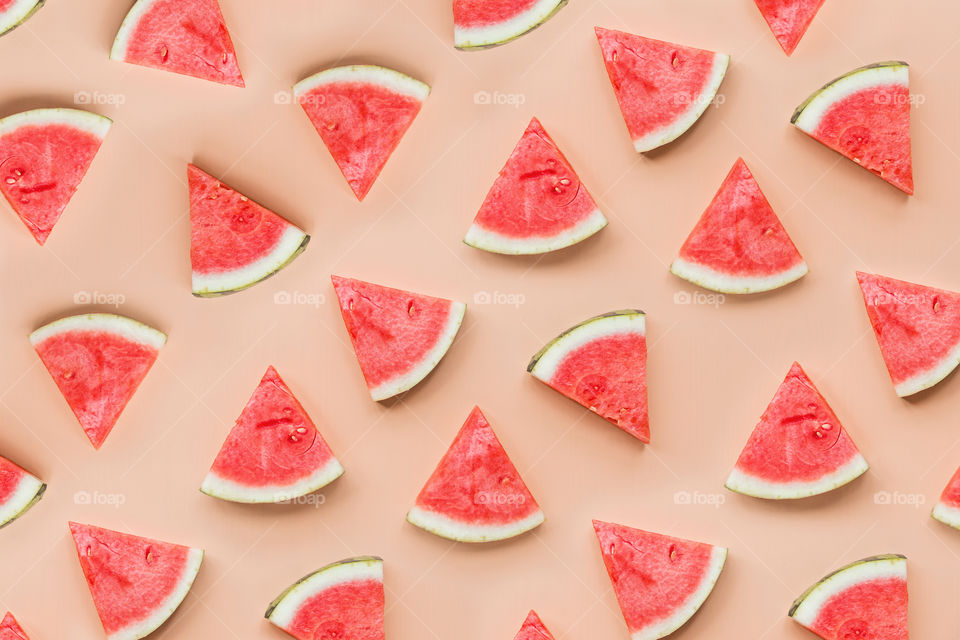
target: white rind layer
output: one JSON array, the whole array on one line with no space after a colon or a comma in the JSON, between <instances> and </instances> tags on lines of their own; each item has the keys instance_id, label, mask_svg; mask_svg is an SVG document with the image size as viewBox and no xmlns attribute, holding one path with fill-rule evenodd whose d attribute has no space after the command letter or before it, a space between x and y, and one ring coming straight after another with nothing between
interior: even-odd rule
<instances>
[{"instance_id":1,"label":"white rind layer","mask_svg":"<svg viewBox=\"0 0 960 640\"><path fill-rule=\"evenodd\" d=\"M183 601L190 589L200 568L204 554L203 550L191 548L188 553L187 564L184 570L184 574L181 580L167 599L157 607L151 615L143 619L107 636L108 640L137 640L148 635L157 629L170 617Z\"/></svg>"},{"instance_id":2,"label":"white rind layer","mask_svg":"<svg viewBox=\"0 0 960 640\"><path fill-rule=\"evenodd\" d=\"M656 640L672 633L682 626L698 611L713 589L724 566L727 554L727 549L722 547L713 547L710 563L708 571L694 593L668 617L660 621L655 622L642 629L631 634L632 640Z\"/></svg>"},{"instance_id":3,"label":"white rind layer","mask_svg":"<svg viewBox=\"0 0 960 640\"><path fill-rule=\"evenodd\" d=\"M670 271L677 276L704 288L727 294L747 294L768 291L790 284L808 273L807 264L803 261L781 272L765 276L743 276L720 272L706 266L687 261L681 258L676 258L670 267Z\"/></svg>"},{"instance_id":4,"label":"white rind layer","mask_svg":"<svg viewBox=\"0 0 960 640\"><path fill-rule=\"evenodd\" d=\"M25 510L36 500L39 493L45 488L45 484L37 478L27 473L20 481L11 495L4 504L0 505L0 527L10 523L24 513Z\"/></svg>"},{"instance_id":5,"label":"white rind layer","mask_svg":"<svg viewBox=\"0 0 960 640\"><path fill-rule=\"evenodd\" d=\"M297 482L286 486L272 485L254 487L235 482L210 471L201 485L201 491L213 497L233 502L248 503L275 503L287 501L312 493L339 478L345 471L337 459L331 458L324 466Z\"/></svg>"},{"instance_id":6,"label":"white rind layer","mask_svg":"<svg viewBox=\"0 0 960 640\"><path fill-rule=\"evenodd\" d=\"M24 126L67 125L88 132L103 141L112 124L112 120L105 116L82 110L65 108L42 108L22 112L0 119L0 137Z\"/></svg>"},{"instance_id":7,"label":"white rind layer","mask_svg":"<svg viewBox=\"0 0 960 640\"><path fill-rule=\"evenodd\" d=\"M16 0L10 7L0 15L0 35L5 33L18 26L34 12L44 0Z\"/></svg>"},{"instance_id":8,"label":"white rind layer","mask_svg":"<svg viewBox=\"0 0 960 640\"><path fill-rule=\"evenodd\" d=\"M568 0L539 0L531 8L505 21L490 25L479 27L462 27L454 26L454 44L457 49L470 49L488 47L504 43L527 33L544 22L563 6Z\"/></svg>"},{"instance_id":9,"label":"white rind layer","mask_svg":"<svg viewBox=\"0 0 960 640\"><path fill-rule=\"evenodd\" d=\"M430 92L430 86L416 79L394 70L384 67L373 65L352 65L332 68L319 72L300 81L293 88L294 95L298 99L319 86L338 83L361 83L377 85L394 92L412 97L421 101L425 100Z\"/></svg>"},{"instance_id":10,"label":"white rind layer","mask_svg":"<svg viewBox=\"0 0 960 640\"><path fill-rule=\"evenodd\" d=\"M643 313L637 312L596 318L575 327L555 340L546 351L542 353L534 366L530 369L530 373L540 380L549 383L553 378L559 366L569 353L597 339L620 334L637 334L645 336L645 317Z\"/></svg>"},{"instance_id":11,"label":"white rind layer","mask_svg":"<svg viewBox=\"0 0 960 640\"><path fill-rule=\"evenodd\" d=\"M375 387L370 387L369 392L374 400L381 401L408 390L424 379L437 365L447 352L459 330L463 320L466 309L466 304L458 302L451 302L447 324L436 343L420 362L404 373Z\"/></svg>"},{"instance_id":12,"label":"white rind layer","mask_svg":"<svg viewBox=\"0 0 960 640\"><path fill-rule=\"evenodd\" d=\"M474 222L469 229L464 239L465 243L473 247L490 252L513 255L526 255L546 253L573 245L595 234L607 225L607 220L600 210L596 209L585 218L569 229L552 236L540 236L519 238L507 236L484 228Z\"/></svg>"},{"instance_id":13,"label":"white rind layer","mask_svg":"<svg viewBox=\"0 0 960 640\"><path fill-rule=\"evenodd\" d=\"M305 578L285 592L267 617L272 623L281 628L288 627L305 601L326 590L341 584L359 581L373 580L383 583L383 562L380 558L367 557L360 559L336 564L321 570Z\"/></svg>"},{"instance_id":14,"label":"white rind layer","mask_svg":"<svg viewBox=\"0 0 960 640\"><path fill-rule=\"evenodd\" d=\"M306 233L291 224L285 229L278 242L268 254L248 265L230 271L203 273L193 270L192 275L192 293L197 296L207 296L233 292L247 288L259 282L283 268L299 253L308 237Z\"/></svg>"},{"instance_id":15,"label":"white rind layer","mask_svg":"<svg viewBox=\"0 0 960 640\"><path fill-rule=\"evenodd\" d=\"M116 36L110 52L109 59L125 61L126 57L128 44L131 36L138 25L142 17L155 5L158 0L137 0L124 19L120 27Z\"/></svg>"},{"instance_id":16,"label":"white rind layer","mask_svg":"<svg viewBox=\"0 0 960 640\"><path fill-rule=\"evenodd\" d=\"M908 65L894 64L861 69L841 77L817 92L799 111L795 117L794 125L810 135L815 132L826 112L836 103L858 92L880 86L893 84L909 87L909 69Z\"/></svg>"},{"instance_id":17,"label":"white rind layer","mask_svg":"<svg viewBox=\"0 0 960 640\"><path fill-rule=\"evenodd\" d=\"M778 483L763 479L746 473L734 468L724 485L732 491L753 497L776 500L785 499L798 499L821 494L840 487L852 481L867 471L870 467L861 454L857 453L853 458L834 471L815 481Z\"/></svg>"},{"instance_id":18,"label":"white rind layer","mask_svg":"<svg viewBox=\"0 0 960 640\"><path fill-rule=\"evenodd\" d=\"M932 510L931 517L943 523L955 528L960 529L960 508L948 505L942 502L938 502ZM0 518L0 523L2 523L2 518Z\"/></svg>"},{"instance_id":19,"label":"white rind layer","mask_svg":"<svg viewBox=\"0 0 960 640\"><path fill-rule=\"evenodd\" d=\"M544 513L539 509L534 513L522 519L509 523L497 525L479 524L455 520L445 515L416 506L407 513L407 520L412 524L441 537L461 542L486 542L502 540L517 536L533 529L543 523L545 519Z\"/></svg>"},{"instance_id":20,"label":"white rind layer","mask_svg":"<svg viewBox=\"0 0 960 640\"><path fill-rule=\"evenodd\" d=\"M808 627L816 621L822 608L830 599L848 589L861 583L877 580L893 578L907 580L907 563L904 557L883 557L856 563L829 576L812 588L797 605L791 616L800 623Z\"/></svg>"},{"instance_id":21,"label":"white rind layer","mask_svg":"<svg viewBox=\"0 0 960 640\"><path fill-rule=\"evenodd\" d=\"M158 350L165 344L166 335L161 332L146 325L126 317L113 314L96 313L77 315L63 318L50 323L36 330L29 336L31 344L35 347L49 338L62 333L74 331L87 332L104 332L113 334Z\"/></svg>"},{"instance_id":22,"label":"white rind layer","mask_svg":"<svg viewBox=\"0 0 960 640\"><path fill-rule=\"evenodd\" d=\"M668 125L633 140L635 150L639 153L646 152L671 142L687 131L702 115L713 101L725 76L729 64L730 56L725 54L715 53L712 69L700 95L695 97L685 112L681 114Z\"/></svg>"},{"instance_id":23,"label":"white rind layer","mask_svg":"<svg viewBox=\"0 0 960 640\"><path fill-rule=\"evenodd\" d=\"M956 344L951 350L936 366L924 372L918 374L894 386L898 397L905 397L936 385L954 370L960 363L960 344Z\"/></svg>"}]
</instances>

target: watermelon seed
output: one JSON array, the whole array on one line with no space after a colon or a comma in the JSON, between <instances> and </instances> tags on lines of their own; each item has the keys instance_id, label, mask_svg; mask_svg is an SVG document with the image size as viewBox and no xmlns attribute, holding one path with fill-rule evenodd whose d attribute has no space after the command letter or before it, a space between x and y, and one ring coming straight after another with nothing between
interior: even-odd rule
<instances>
[{"instance_id":1,"label":"watermelon seed","mask_svg":"<svg viewBox=\"0 0 960 640\"><path fill-rule=\"evenodd\" d=\"M148 563L152 562L152 547L148 547L146 550L145 555L145 561Z\"/></svg>"},{"instance_id":2,"label":"watermelon seed","mask_svg":"<svg viewBox=\"0 0 960 640\"><path fill-rule=\"evenodd\" d=\"M240 197L241 202L247 202L248 200L248 198L246 196L242 195Z\"/></svg>"},{"instance_id":3,"label":"watermelon seed","mask_svg":"<svg viewBox=\"0 0 960 640\"><path fill-rule=\"evenodd\" d=\"M308 431L307 430L305 427L299 427L296 431L299 433L304 434Z\"/></svg>"},{"instance_id":4,"label":"watermelon seed","mask_svg":"<svg viewBox=\"0 0 960 640\"><path fill-rule=\"evenodd\" d=\"M676 51L672 53L672 64L675 68L679 66L680 62L679 55Z\"/></svg>"},{"instance_id":5,"label":"watermelon seed","mask_svg":"<svg viewBox=\"0 0 960 640\"><path fill-rule=\"evenodd\" d=\"M8 177L6 180L6 181L8 184L12 184L16 183L17 180L16 179L12 177Z\"/></svg>"},{"instance_id":6,"label":"watermelon seed","mask_svg":"<svg viewBox=\"0 0 960 640\"><path fill-rule=\"evenodd\" d=\"M222 55L222 63L225 64L226 64L228 60L228 56L226 52L225 51Z\"/></svg>"},{"instance_id":7,"label":"watermelon seed","mask_svg":"<svg viewBox=\"0 0 960 640\"><path fill-rule=\"evenodd\" d=\"M161 45L160 52L161 61L166 62L168 58L168 53L169 53L168 49L165 45Z\"/></svg>"},{"instance_id":8,"label":"watermelon seed","mask_svg":"<svg viewBox=\"0 0 960 640\"><path fill-rule=\"evenodd\" d=\"M570 180L568 178L564 178L559 181L561 185L563 185L565 186L570 184Z\"/></svg>"},{"instance_id":9,"label":"watermelon seed","mask_svg":"<svg viewBox=\"0 0 960 640\"><path fill-rule=\"evenodd\" d=\"M415 315L416 314L416 310L415 305L413 301L410 301L408 305L408 313L411 317Z\"/></svg>"},{"instance_id":10,"label":"watermelon seed","mask_svg":"<svg viewBox=\"0 0 960 640\"><path fill-rule=\"evenodd\" d=\"M672 560L676 560L678 556L678 553L675 545L670 545L669 550L669 558Z\"/></svg>"},{"instance_id":11,"label":"watermelon seed","mask_svg":"<svg viewBox=\"0 0 960 640\"><path fill-rule=\"evenodd\" d=\"M292 434L288 437L290 441L295 443L299 441L299 439L296 435Z\"/></svg>"},{"instance_id":12,"label":"watermelon seed","mask_svg":"<svg viewBox=\"0 0 960 640\"><path fill-rule=\"evenodd\" d=\"M934 297L933 307L933 311L935 312L939 312L940 308L940 301L939 297Z\"/></svg>"}]
</instances>

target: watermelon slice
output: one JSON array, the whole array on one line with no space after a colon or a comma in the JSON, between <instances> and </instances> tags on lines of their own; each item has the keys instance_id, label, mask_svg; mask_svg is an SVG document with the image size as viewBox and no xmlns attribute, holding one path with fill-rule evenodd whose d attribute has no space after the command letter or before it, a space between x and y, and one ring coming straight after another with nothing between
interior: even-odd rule
<instances>
[{"instance_id":1,"label":"watermelon slice","mask_svg":"<svg viewBox=\"0 0 960 640\"><path fill-rule=\"evenodd\" d=\"M755 0L758 7L780 45L788 56L792 54L794 50L823 4L825 0Z\"/></svg>"},{"instance_id":2,"label":"watermelon slice","mask_svg":"<svg viewBox=\"0 0 960 640\"><path fill-rule=\"evenodd\" d=\"M951 478L933 509L931 516L935 519L948 525L955 528L960 529L960 469L958 469Z\"/></svg>"},{"instance_id":3,"label":"watermelon slice","mask_svg":"<svg viewBox=\"0 0 960 640\"><path fill-rule=\"evenodd\" d=\"M607 71L634 146L637 152L646 152L671 142L688 130L701 116L714 99L725 75L729 62L727 55L647 38L624 32L595 27Z\"/></svg>"},{"instance_id":4,"label":"watermelon slice","mask_svg":"<svg viewBox=\"0 0 960 640\"><path fill-rule=\"evenodd\" d=\"M87 314L66 317L39 328L30 335L30 341L80 423L93 446L99 449L128 402L153 364L166 340L164 333L128 318L111 314Z\"/></svg>"},{"instance_id":5,"label":"watermelon slice","mask_svg":"<svg viewBox=\"0 0 960 640\"><path fill-rule=\"evenodd\" d=\"M607 221L571 166L537 119L533 118L490 190L464 240L470 246L497 253L510 254L539 254L570 246L596 233L606 225Z\"/></svg>"},{"instance_id":6,"label":"watermelon slice","mask_svg":"<svg viewBox=\"0 0 960 640\"><path fill-rule=\"evenodd\" d=\"M373 399L378 401L387 399L410 389L422 380L432 371L447 352L460 328L467 307L463 303L419 294L334 275L331 279L339 302L341 313L368 388Z\"/></svg>"},{"instance_id":7,"label":"watermelon slice","mask_svg":"<svg viewBox=\"0 0 960 640\"><path fill-rule=\"evenodd\" d=\"M591 318L569 329L550 342L531 359L527 369L532 375L569 398L579 403L645 443L651 442L647 406L645 314L641 311L628 309L608 313Z\"/></svg>"},{"instance_id":8,"label":"watermelon slice","mask_svg":"<svg viewBox=\"0 0 960 640\"><path fill-rule=\"evenodd\" d=\"M655 640L676 631L697 612L711 592L723 568L727 553L725 548L645 531L621 525L594 520L593 525L600 544L603 559L632 640Z\"/></svg>"},{"instance_id":9,"label":"watermelon slice","mask_svg":"<svg viewBox=\"0 0 960 640\"><path fill-rule=\"evenodd\" d=\"M296 582L288 588L269 605L265 615L270 622L299 640L317 640L321 638L340 638L352 640L385 640L384 619L385 597L383 581L383 560L373 556L363 556L343 560L326 566Z\"/></svg>"},{"instance_id":10,"label":"watermelon slice","mask_svg":"<svg viewBox=\"0 0 960 640\"><path fill-rule=\"evenodd\" d=\"M519 631L513 640L556 640L551 633L545 626L535 611L531 610L528 615Z\"/></svg>"},{"instance_id":11,"label":"watermelon slice","mask_svg":"<svg viewBox=\"0 0 960 640\"><path fill-rule=\"evenodd\" d=\"M95 606L109 640L136 640L153 632L171 616L187 595L199 570L204 554L203 550L118 532L90 525L71 522L70 527L76 546L79 560Z\"/></svg>"},{"instance_id":12,"label":"watermelon slice","mask_svg":"<svg viewBox=\"0 0 960 640\"><path fill-rule=\"evenodd\" d=\"M453 0L454 32L455 48L463 50L476 50L500 45L515 39L531 31L545 22L566 5L567 0Z\"/></svg>"},{"instance_id":13,"label":"watermelon slice","mask_svg":"<svg viewBox=\"0 0 960 640\"><path fill-rule=\"evenodd\" d=\"M293 88L295 97L321 137L357 198L362 201L372 186L388 159L419 112L431 89L427 84L394 70L379 66L355 65L327 69L298 82Z\"/></svg>"},{"instance_id":14,"label":"watermelon slice","mask_svg":"<svg viewBox=\"0 0 960 640\"><path fill-rule=\"evenodd\" d=\"M935 288L862 272L857 273L868 316L877 338L881 353L898 396L904 397L934 386L955 369L960 361L960 293Z\"/></svg>"},{"instance_id":15,"label":"watermelon slice","mask_svg":"<svg viewBox=\"0 0 960 640\"><path fill-rule=\"evenodd\" d=\"M44 244L90 166L112 123L109 118L81 110L56 108L31 110L0 119L0 191L40 245Z\"/></svg>"},{"instance_id":16,"label":"watermelon slice","mask_svg":"<svg viewBox=\"0 0 960 640\"><path fill-rule=\"evenodd\" d=\"M846 566L830 574L811 587L793 603L788 615L805 627L825 640L875 639L880 640L908 640L908 602L906 558L901 555L889 554L867 558Z\"/></svg>"},{"instance_id":17,"label":"watermelon slice","mask_svg":"<svg viewBox=\"0 0 960 640\"><path fill-rule=\"evenodd\" d=\"M799 364L795 362L752 433L725 485L730 490L759 498L776 499L794 499L818 495L847 484L867 471L868 465L828 404Z\"/></svg>"},{"instance_id":18,"label":"watermelon slice","mask_svg":"<svg viewBox=\"0 0 960 640\"><path fill-rule=\"evenodd\" d=\"M486 542L506 539L519 535L540 525L544 520L544 514L523 481L479 407L474 407L448 450L424 486L407 516L409 522L441 537L464 542Z\"/></svg>"},{"instance_id":19,"label":"watermelon slice","mask_svg":"<svg viewBox=\"0 0 960 640\"><path fill-rule=\"evenodd\" d=\"M11 613L7 612L0 623L0 640L30 640Z\"/></svg>"},{"instance_id":20,"label":"watermelon slice","mask_svg":"<svg viewBox=\"0 0 960 640\"><path fill-rule=\"evenodd\" d=\"M807 273L807 266L743 160L739 158L724 180L716 194L681 248L679 256L670 267L672 273L699 286L719 292L733 294L746 294L772 290L795 281Z\"/></svg>"},{"instance_id":21,"label":"watermelon slice","mask_svg":"<svg viewBox=\"0 0 960 640\"><path fill-rule=\"evenodd\" d=\"M0 457L0 528L11 523L22 515L41 499L46 489L46 484L37 478L7 459Z\"/></svg>"},{"instance_id":22,"label":"watermelon slice","mask_svg":"<svg viewBox=\"0 0 960 640\"><path fill-rule=\"evenodd\" d=\"M187 168L190 197L192 286L194 296L210 297L233 293L249 287L276 273L291 262L305 250L310 237L301 230L283 218L246 197L190 163Z\"/></svg>"},{"instance_id":23,"label":"watermelon slice","mask_svg":"<svg viewBox=\"0 0 960 640\"><path fill-rule=\"evenodd\" d=\"M888 61L860 67L830 82L812 95L798 107L791 118L791 123L821 143L845 156L909 195L914 193L911 150L909 72L909 64L899 61Z\"/></svg>"},{"instance_id":24,"label":"watermelon slice","mask_svg":"<svg viewBox=\"0 0 960 640\"><path fill-rule=\"evenodd\" d=\"M235 51L217 0L137 0L123 21L111 49L109 58L156 69L160 69L232 86L243 87L244 83L238 64Z\"/></svg>"},{"instance_id":25,"label":"watermelon slice","mask_svg":"<svg viewBox=\"0 0 960 640\"><path fill-rule=\"evenodd\" d=\"M38 9L44 5L45 0L0 0L0 35L3 35L20 25L32 16Z\"/></svg>"},{"instance_id":26,"label":"watermelon slice","mask_svg":"<svg viewBox=\"0 0 960 640\"><path fill-rule=\"evenodd\" d=\"M215 497L230 501L250 503L269 503L286 501L308 494L330 483L344 473L342 467L308 415L274 368L270 365L224 443L201 487L201 491Z\"/></svg>"}]
</instances>

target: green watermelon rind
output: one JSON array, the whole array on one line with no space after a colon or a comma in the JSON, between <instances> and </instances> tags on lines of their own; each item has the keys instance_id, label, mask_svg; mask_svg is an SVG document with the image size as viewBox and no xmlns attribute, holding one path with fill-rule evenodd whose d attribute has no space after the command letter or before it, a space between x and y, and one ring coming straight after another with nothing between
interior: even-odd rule
<instances>
[{"instance_id":1,"label":"green watermelon rind","mask_svg":"<svg viewBox=\"0 0 960 640\"><path fill-rule=\"evenodd\" d=\"M486 49L501 45L514 40L532 31L546 22L567 4L568 0L539 0L535 5L520 15L497 24L482 27L464 28L454 26L454 42L457 49L466 51Z\"/></svg>"},{"instance_id":2,"label":"green watermelon rind","mask_svg":"<svg viewBox=\"0 0 960 640\"><path fill-rule=\"evenodd\" d=\"M4 35L21 25L30 18L44 5L46 0L18 0L17 4L7 10L5 14L0 17L0 36Z\"/></svg>"},{"instance_id":3,"label":"green watermelon rind","mask_svg":"<svg viewBox=\"0 0 960 640\"><path fill-rule=\"evenodd\" d=\"M26 474L21 480L11 496L0 507L0 529L9 525L15 521L41 500L45 492L47 485L31 474Z\"/></svg>"},{"instance_id":4,"label":"green watermelon rind","mask_svg":"<svg viewBox=\"0 0 960 640\"><path fill-rule=\"evenodd\" d=\"M868 471L870 466L859 451L841 467L822 477L812 481L776 482L754 476L733 468L724 486L731 491L752 497L774 500L800 499L823 494L848 484Z\"/></svg>"},{"instance_id":5,"label":"green watermelon rind","mask_svg":"<svg viewBox=\"0 0 960 640\"><path fill-rule=\"evenodd\" d=\"M545 381L549 380L552 376L542 377L544 366L542 362L549 353L556 360L550 368L551 375L565 354L585 343L581 342L581 338L599 338L620 331L594 331L598 326L606 329L610 322L620 323L620 318L625 318L629 321L634 321L639 318L640 332L645 336L645 312L637 309L622 309L598 315L590 318L569 328L548 343L532 357L527 366L527 371L539 379Z\"/></svg>"},{"instance_id":6,"label":"green watermelon rind","mask_svg":"<svg viewBox=\"0 0 960 640\"><path fill-rule=\"evenodd\" d=\"M470 523L455 520L443 514L414 505L409 511L406 518L409 523L440 537L460 542L475 543L483 543L503 540L518 536L535 528L545 521L545 515L541 509L521 519L508 523L494 525Z\"/></svg>"},{"instance_id":7,"label":"green watermelon rind","mask_svg":"<svg viewBox=\"0 0 960 640\"><path fill-rule=\"evenodd\" d=\"M552 236L511 237L483 228L474 221L462 241L469 246L489 252L508 255L532 255L541 254L565 248L578 243L592 236L608 225L607 219L599 209L596 209L572 227Z\"/></svg>"},{"instance_id":8,"label":"green watermelon rind","mask_svg":"<svg viewBox=\"0 0 960 640\"><path fill-rule=\"evenodd\" d=\"M872 580L892 577L906 579L907 573L906 556L899 554L883 554L865 558L847 565L829 574L810 587L794 601L788 612L788 616L807 628L815 622L823 606L827 601L853 586Z\"/></svg>"},{"instance_id":9,"label":"green watermelon rind","mask_svg":"<svg viewBox=\"0 0 960 640\"><path fill-rule=\"evenodd\" d=\"M4 135L24 126L39 126L57 124L68 125L87 132L103 141L113 122L111 118L94 113L78 109L64 108L39 108L10 115L0 119L0 135Z\"/></svg>"},{"instance_id":10,"label":"green watermelon rind","mask_svg":"<svg viewBox=\"0 0 960 640\"><path fill-rule=\"evenodd\" d=\"M787 285L800 279L808 273L808 266L802 259L799 263L777 273L760 276L749 276L731 273L724 273L704 265L696 263L677 257L670 266L671 273L687 281L706 289L726 294L745 295L770 291Z\"/></svg>"},{"instance_id":11,"label":"green watermelon rind","mask_svg":"<svg viewBox=\"0 0 960 640\"><path fill-rule=\"evenodd\" d=\"M815 131L824 113L836 102L858 91L880 85L889 84L891 79L908 87L908 77L909 63L902 61L893 60L875 63L859 67L832 80L813 93L796 108L790 119L791 124L808 134Z\"/></svg>"},{"instance_id":12,"label":"green watermelon rind","mask_svg":"<svg viewBox=\"0 0 960 640\"><path fill-rule=\"evenodd\" d=\"M310 236L291 223L284 231L280 239L269 253L250 264L231 271L211 273L200 273L194 270L191 277L192 295L201 298L213 298L236 293L251 287L277 274L304 252L310 240Z\"/></svg>"},{"instance_id":13,"label":"green watermelon rind","mask_svg":"<svg viewBox=\"0 0 960 640\"><path fill-rule=\"evenodd\" d=\"M65 317L54 321L43 326L31 333L29 337L31 344L35 347L51 337L65 332L76 331L100 331L110 333L131 341L139 343L158 350L165 345L167 337L164 333L145 324L127 317L108 313L90 313Z\"/></svg>"},{"instance_id":14,"label":"green watermelon rind","mask_svg":"<svg viewBox=\"0 0 960 640\"><path fill-rule=\"evenodd\" d=\"M939 501L934 507L930 514L932 518L940 522L956 529L960 529L960 508Z\"/></svg>"},{"instance_id":15,"label":"green watermelon rind","mask_svg":"<svg viewBox=\"0 0 960 640\"><path fill-rule=\"evenodd\" d=\"M153 6L158 0L136 0L124 18L118 31L110 50L109 58L113 60L126 61L126 49L134 31L138 25L141 19Z\"/></svg>"},{"instance_id":16,"label":"green watermelon rind","mask_svg":"<svg viewBox=\"0 0 960 640\"><path fill-rule=\"evenodd\" d=\"M294 97L299 101L304 95L321 86L329 84L348 83L360 83L377 85L393 92L402 94L423 101L427 98L431 90L429 85L408 75L390 68L378 65L349 65L329 68L311 75L296 83L293 87Z\"/></svg>"},{"instance_id":17,"label":"green watermelon rind","mask_svg":"<svg viewBox=\"0 0 960 640\"><path fill-rule=\"evenodd\" d=\"M222 477L211 470L201 484L200 491L209 496L231 502L251 504L262 504L287 502L310 494L328 485L344 474L344 468L336 458L331 458L320 469L290 485L272 485L256 486L244 485Z\"/></svg>"}]
</instances>

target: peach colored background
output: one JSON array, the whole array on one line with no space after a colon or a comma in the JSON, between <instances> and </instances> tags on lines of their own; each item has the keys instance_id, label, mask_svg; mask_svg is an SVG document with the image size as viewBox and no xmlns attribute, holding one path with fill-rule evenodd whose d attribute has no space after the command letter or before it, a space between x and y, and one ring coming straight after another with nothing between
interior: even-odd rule
<instances>
[{"instance_id":1,"label":"peach colored background","mask_svg":"<svg viewBox=\"0 0 960 640\"><path fill-rule=\"evenodd\" d=\"M865 316L853 273L856 268L960 290L960 218L956 213L960 92L955 9L930 2L829 0L792 58L784 56L750 0L575 0L538 31L498 49L456 53L448 0L222 2L248 87L240 90L107 60L108 50L129 0L52 1L24 26L0 40L0 114L41 106L72 106L75 92L123 96L124 103L92 105L117 123L47 246L39 248L5 204L0 219L0 450L50 483L45 500L0 535L0 609L11 608L35 639L103 637L65 526L74 519L206 548L208 555L192 593L157 638L283 638L260 616L269 601L292 581L327 562L363 552L385 556L388 593L387 633L392 638L511 639L529 608L535 607L558 638L627 638L589 523L594 517L730 546L729 562L711 599L677 638L806 638L808 634L784 616L793 598L828 570L872 553L901 552L910 556L911 630L917 638L947 639L957 626L960 534L928 519L928 510L960 460L957 375L911 401L896 399ZM267 365L273 363L300 397L348 470L319 505L245 506L215 501L196 490L223 438ZM92 449L25 338L29 331L55 317L91 309L73 302L78 291L124 295L119 311L169 332L169 344L101 451ZM668 274L667 265L738 154L744 156L812 269L808 277L783 291L711 305L674 303L676 293L699 291ZM872 465L870 474L830 496L777 505L730 494L721 486L748 434L794 358L810 372ZM499 167L534 113L556 139L610 218L610 227L578 247L538 259L487 255L459 242ZM342 62L373 62L398 68L432 84L433 94L364 203L357 203L301 110L273 97L309 73ZM481 405L548 516L532 535L488 547L455 545L405 524L405 511L474 403ZM597 24L730 53L733 63L721 91L726 101L674 145L643 158L632 152L591 29ZM367 395L328 283L332 272L464 300L470 306L460 336L434 375L400 401L378 406ZM792 109L823 82L860 64L897 57L912 63L912 90L926 101L913 111L917 197L908 198L789 127ZM597 312L639 306L648 312L652 447L644 446L530 378L523 370L530 355L560 330ZM306 228L314 236L307 252L279 276L236 296L206 301L190 297L185 165L191 160ZM521 106L475 104L480 90L524 96ZM323 305L274 304L278 291L327 297ZM124 496L123 506L77 504L75 493ZM472 304L479 293L518 294L522 305ZM927 500L922 506L874 504L881 491ZM680 492L724 499L721 506L675 504L674 494Z\"/></svg>"}]
</instances>

